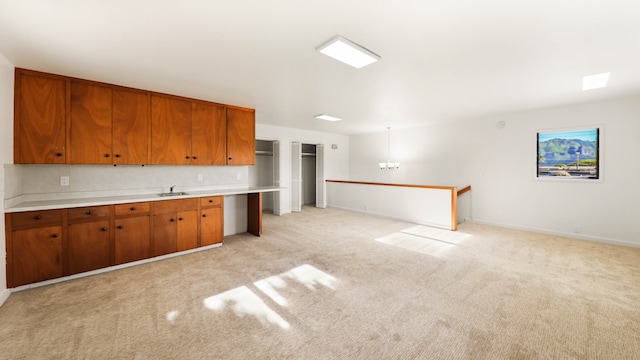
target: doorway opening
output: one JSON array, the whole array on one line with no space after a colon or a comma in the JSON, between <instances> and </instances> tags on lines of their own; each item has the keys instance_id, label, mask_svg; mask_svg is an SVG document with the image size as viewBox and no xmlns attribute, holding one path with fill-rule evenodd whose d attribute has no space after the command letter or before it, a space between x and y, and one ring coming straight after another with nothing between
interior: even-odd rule
<instances>
[{"instance_id":1,"label":"doorway opening","mask_svg":"<svg viewBox=\"0 0 640 360\"><path fill-rule=\"evenodd\" d=\"M325 202L324 153L324 145L298 142L292 142L291 161L291 189L292 193L291 198L291 210L295 212L301 212L303 205L322 208L326 207Z\"/></svg>"}]
</instances>

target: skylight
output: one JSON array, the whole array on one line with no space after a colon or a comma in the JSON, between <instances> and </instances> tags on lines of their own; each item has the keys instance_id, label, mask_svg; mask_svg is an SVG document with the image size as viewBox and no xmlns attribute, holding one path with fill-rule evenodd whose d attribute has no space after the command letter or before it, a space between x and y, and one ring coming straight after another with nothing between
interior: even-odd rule
<instances>
[{"instance_id":1,"label":"skylight","mask_svg":"<svg viewBox=\"0 0 640 360\"><path fill-rule=\"evenodd\" d=\"M358 69L375 62L379 60L380 56L353 42L341 36L337 36L326 42L315 49L324 54L349 65Z\"/></svg>"},{"instance_id":2,"label":"skylight","mask_svg":"<svg viewBox=\"0 0 640 360\"><path fill-rule=\"evenodd\" d=\"M334 121L339 121L342 119L340 118L331 116L323 114L320 114L315 116L316 120L317 119L329 121L336 122Z\"/></svg>"},{"instance_id":3,"label":"skylight","mask_svg":"<svg viewBox=\"0 0 640 360\"><path fill-rule=\"evenodd\" d=\"M583 85L582 87L583 91L600 88L606 87L611 73L608 72L606 73L597 74L583 77Z\"/></svg>"}]
</instances>

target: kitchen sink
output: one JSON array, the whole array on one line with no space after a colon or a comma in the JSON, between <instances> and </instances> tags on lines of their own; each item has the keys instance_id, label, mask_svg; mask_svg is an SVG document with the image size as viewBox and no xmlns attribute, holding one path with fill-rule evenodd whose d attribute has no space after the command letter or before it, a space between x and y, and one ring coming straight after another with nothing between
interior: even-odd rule
<instances>
[{"instance_id":1,"label":"kitchen sink","mask_svg":"<svg viewBox=\"0 0 640 360\"><path fill-rule=\"evenodd\" d=\"M175 196L188 195L188 193L184 192L171 192L167 193L162 193L158 194L158 196L163 197L171 196Z\"/></svg>"}]
</instances>

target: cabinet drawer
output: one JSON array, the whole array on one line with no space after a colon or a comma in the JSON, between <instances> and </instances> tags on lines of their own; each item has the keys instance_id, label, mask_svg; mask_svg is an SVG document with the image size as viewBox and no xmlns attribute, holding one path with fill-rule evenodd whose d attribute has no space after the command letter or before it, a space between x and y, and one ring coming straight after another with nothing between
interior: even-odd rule
<instances>
[{"instance_id":1,"label":"cabinet drawer","mask_svg":"<svg viewBox=\"0 0 640 360\"><path fill-rule=\"evenodd\" d=\"M167 213L172 212L193 210L197 210L198 206L198 198L192 198L190 199L168 200L158 201L154 202L153 206L153 210L154 214Z\"/></svg>"},{"instance_id":2,"label":"cabinet drawer","mask_svg":"<svg viewBox=\"0 0 640 360\"><path fill-rule=\"evenodd\" d=\"M69 221L87 219L92 219L102 217L109 217L109 206L96 206L94 207L90 207L76 208L68 209L68 217Z\"/></svg>"},{"instance_id":3,"label":"cabinet drawer","mask_svg":"<svg viewBox=\"0 0 640 360\"><path fill-rule=\"evenodd\" d=\"M125 204L115 205L115 216L139 215L144 214L148 214L150 211L150 205L147 201L142 203L137 203Z\"/></svg>"},{"instance_id":4,"label":"cabinet drawer","mask_svg":"<svg viewBox=\"0 0 640 360\"><path fill-rule=\"evenodd\" d=\"M221 206L223 201L223 197L221 196L213 196L209 197L206 197L200 198L200 203L201 207L219 207Z\"/></svg>"},{"instance_id":5,"label":"cabinet drawer","mask_svg":"<svg viewBox=\"0 0 640 360\"><path fill-rule=\"evenodd\" d=\"M38 227L46 225L51 224L61 223L62 219L62 210L46 210L42 211L35 211L15 213L11 214L12 220L12 227Z\"/></svg>"}]
</instances>

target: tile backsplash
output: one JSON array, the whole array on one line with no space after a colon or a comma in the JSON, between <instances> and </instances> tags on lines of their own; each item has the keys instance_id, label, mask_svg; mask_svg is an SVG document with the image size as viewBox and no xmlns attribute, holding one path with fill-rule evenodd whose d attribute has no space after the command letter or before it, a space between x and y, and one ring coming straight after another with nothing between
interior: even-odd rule
<instances>
[{"instance_id":1,"label":"tile backsplash","mask_svg":"<svg viewBox=\"0 0 640 360\"><path fill-rule=\"evenodd\" d=\"M35 200L50 200L89 197L111 196L163 192L169 191L169 186L176 185L174 191L192 191L241 187L248 186L248 166L144 166L126 165L120 166L98 165L14 165L6 164L5 169L5 200L20 196L24 197L26 201ZM60 186L60 176L69 176L69 186Z\"/></svg>"}]
</instances>

